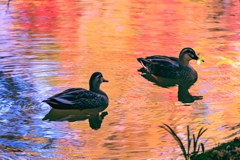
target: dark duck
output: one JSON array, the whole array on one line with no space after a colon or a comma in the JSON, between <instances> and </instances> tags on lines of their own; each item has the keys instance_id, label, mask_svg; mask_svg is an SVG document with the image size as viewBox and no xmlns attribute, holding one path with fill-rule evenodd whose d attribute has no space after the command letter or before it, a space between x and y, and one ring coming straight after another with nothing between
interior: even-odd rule
<instances>
[{"instance_id":1,"label":"dark duck","mask_svg":"<svg viewBox=\"0 0 240 160\"><path fill-rule=\"evenodd\" d=\"M191 48L183 48L179 54L179 58L173 57L163 56L159 55L151 56L144 58L139 58L137 59L141 64L147 73L148 73L152 74L156 76L174 79L185 80L190 80L197 79L198 75L196 71L189 63L192 60L198 60L199 58L196 54L194 50ZM203 59L202 62L204 62Z\"/></svg>"},{"instance_id":2,"label":"dark duck","mask_svg":"<svg viewBox=\"0 0 240 160\"><path fill-rule=\"evenodd\" d=\"M89 90L88 90L81 88L72 88L68 89L49 98L43 101L50 105L52 108L59 109L77 109L81 110L94 108L99 107L107 107L108 105L108 98L107 94L100 89L100 86L102 82L108 82L108 80L104 79L101 73L100 72L96 72L94 73L93 73L89 81Z\"/></svg>"}]
</instances>

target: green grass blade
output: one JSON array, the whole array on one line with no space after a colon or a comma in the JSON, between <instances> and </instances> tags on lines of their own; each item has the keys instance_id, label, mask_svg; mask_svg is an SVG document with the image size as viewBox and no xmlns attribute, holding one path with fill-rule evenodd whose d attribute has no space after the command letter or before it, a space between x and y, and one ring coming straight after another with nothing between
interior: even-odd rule
<instances>
[{"instance_id":1,"label":"green grass blade","mask_svg":"<svg viewBox=\"0 0 240 160\"><path fill-rule=\"evenodd\" d=\"M202 135L203 133L207 131L207 129L205 129L202 127L199 131L196 139L196 143L197 143L199 139ZM203 131L203 129L204 129L204 130Z\"/></svg>"},{"instance_id":2,"label":"green grass blade","mask_svg":"<svg viewBox=\"0 0 240 160\"><path fill-rule=\"evenodd\" d=\"M190 128L191 127L187 126L187 136L188 142L187 155L190 155L191 141L192 139L190 137Z\"/></svg>"},{"instance_id":3,"label":"green grass blade","mask_svg":"<svg viewBox=\"0 0 240 160\"><path fill-rule=\"evenodd\" d=\"M196 139L195 135L193 135L193 139L194 143L193 141L194 148L193 146L193 153L192 151L193 155L194 156L195 156L199 153L200 147L200 145L202 146L203 145L202 142L198 147L198 144L199 138L201 137L203 133L207 131L207 129L204 129L202 126L202 129L201 127L199 131ZM197 146L198 148L197 150Z\"/></svg>"},{"instance_id":4,"label":"green grass blade","mask_svg":"<svg viewBox=\"0 0 240 160\"><path fill-rule=\"evenodd\" d=\"M199 131L196 139L196 142L195 142L196 143L196 147L197 147L197 143L198 143L199 138L202 136L204 132L206 132L207 131L207 129L205 129L203 127ZM203 129L204 129L204 130Z\"/></svg>"},{"instance_id":5,"label":"green grass blade","mask_svg":"<svg viewBox=\"0 0 240 160\"><path fill-rule=\"evenodd\" d=\"M197 148L196 154L198 154L200 149L200 147L202 143L198 145L198 150Z\"/></svg>"},{"instance_id":6,"label":"green grass blade","mask_svg":"<svg viewBox=\"0 0 240 160\"><path fill-rule=\"evenodd\" d=\"M200 129L197 135L197 141L203 133L202 134L203 127L201 128Z\"/></svg>"},{"instance_id":7,"label":"green grass blade","mask_svg":"<svg viewBox=\"0 0 240 160\"><path fill-rule=\"evenodd\" d=\"M200 128L200 131L199 129L198 133L196 137L195 134L192 134L192 138L191 139L190 135L191 137L190 128L191 127L187 126L187 143L188 141L187 148L188 146L187 151L183 144L181 140L176 133L169 125L165 124L161 126L160 127L164 129L174 137L174 138L177 142L181 149L184 156L186 160L189 160L191 157L195 157L199 152L201 147L203 153L205 152L205 148L203 143L200 143L198 146L198 141L201 136L208 130L203 128L205 127ZM191 144L193 143L193 150L190 155Z\"/></svg>"},{"instance_id":8,"label":"green grass blade","mask_svg":"<svg viewBox=\"0 0 240 160\"><path fill-rule=\"evenodd\" d=\"M202 152L204 153L205 151L205 147L203 143L201 143Z\"/></svg>"},{"instance_id":9,"label":"green grass blade","mask_svg":"<svg viewBox=\"0 0 240 160\"><path fill-rule=\"evenodd\" d=\"M200 135L203 129L203 126L202 128L200 128L199 132L198 130L198 135Z\"/></svg>"},{"instance_id":10,"label":"green grass blade","mask_svg":"<svg viewBox=\"0 0 240 160\"><path fill-rule=\"evenodd\" d=\"M202 135L205 132L208 130L203 128L203 127L199 131L198 133L197 139L199 139ZM204 130L203 129L204 129ZM203 131L202 130L203 130Z\"/></svg>"},{"instance_id":11,"label":"green grass blade","mask_svg":"<svg viewBox=\"0 0 240 160\"><path fill-rule=\"evenodd\" d=\"M192 139L190 139L192 138L188 139L188 146L187 151L187 155L190 156L190 151Z\"/></svg>"},{"instance_id":12,"label":"green grass blade","mask_svg":"<svg viewBox=\"0 0 240 160\"><path fill-rule=\"evenodd\" d=\"M186 160L190 159L189 158L188 159L189 155L187 155L185 148L181 140L174 131L171 127L166 124L163 124L167 127L161 126L159 127L161 127L171 134L178 143L181 149Z\"/></svg>"},{"instance_id":13,"label":"green grass blade","mask_svg":"<svg viewBox=\"0 0 240 160\"><path fill-rule=\"evenodd\" d=\"M193 154L195 154L197 145L197 142L194 134L192 135L193 137Z\"/></svg>"}]
</instances>

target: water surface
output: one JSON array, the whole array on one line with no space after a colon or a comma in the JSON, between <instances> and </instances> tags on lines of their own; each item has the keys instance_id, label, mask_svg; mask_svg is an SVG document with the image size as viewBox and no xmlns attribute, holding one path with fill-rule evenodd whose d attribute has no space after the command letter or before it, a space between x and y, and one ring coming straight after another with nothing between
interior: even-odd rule
<instances>
[{"instance_id":1,"label":"water surface","mask_svg":"<svg viewBox=\"0 0 240 160\"><path fill-rule=\"evenodd\" d=\"M209 128L201 139L208 149L220 143L230 140L239 135L240 91L239 75L240 31L239 27L240 19L240 5L238 1L192 1L183 0L157 1L128 0L114 1L110 0L98 1L94 0L90 1L44 1L18 0L10 2L9 9L6 1L0 0L0 7L0 123L1 127L0 140L0 158L5 159L151 159L181 159L181 151L177 144L171 136L159 126L165 123L171 126L186 143L186 125L190 126L194 134L202 127ZM178 98L178 86L167 88L163 88L144 78L138 70L142 67L135 58L159 54L170 56L177 56L183 47L191 47L204 58L205 62L198 65L195 60L190 63L198 71L199 77L197 81L189 90L192 95L203 96L203 99L188 103L182 103ZM94 71L100 71L109 82L102 84L101 88L108 94L110 101L108 108L99 111L107 112L98 130L91 127L88 115L79 116L77 120L58 119L48 120L43 118L53 112L49 106L41 101L67 88L81 87L88 88L88 79ZM216 65L220 62L225 62L228 64Z\"/></svg>"}]
</instances>

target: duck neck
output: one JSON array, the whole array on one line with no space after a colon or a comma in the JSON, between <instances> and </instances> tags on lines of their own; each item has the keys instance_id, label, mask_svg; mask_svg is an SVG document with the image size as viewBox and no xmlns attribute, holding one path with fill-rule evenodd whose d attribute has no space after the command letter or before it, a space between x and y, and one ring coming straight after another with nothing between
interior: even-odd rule
<instances>
[{"instance_id":1,"label":"duck neck","mask_svg":"<svg viewBox=\"0 0 240 160\"><path fill-rule=\"evenodd\" d=\"M90 82L90 87L89 85L90 91L96 92L100 92L101 91L100 88L100 84L91 84Z\"/></svg>"},{"instance_id":2,"label":"duck neck","mask_svg":"<svg viewBox=\"0 0 240 160\"><path fill-rule=\"evenodd\" d=\"M183 67L187 67L189 65L189 61L184 60L180 58L179 61L180 66Z\"/></svg>"}]
</instances>

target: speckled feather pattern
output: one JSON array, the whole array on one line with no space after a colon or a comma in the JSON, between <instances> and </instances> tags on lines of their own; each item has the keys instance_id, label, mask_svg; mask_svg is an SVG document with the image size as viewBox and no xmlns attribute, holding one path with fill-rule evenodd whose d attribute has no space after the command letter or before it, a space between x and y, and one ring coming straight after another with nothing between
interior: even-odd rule
<instances>
[{"instance_id":1,"label":"speckled feather pattern","mask_svg":"<svg viewBox=\"0 0 240 160\"><path fill-rule=\"evenodd\" d=\"M98 93L81 88L71 88L64 91L49 98L45 101L47 103L54 108L63 109L89 109L99 107L107 106L108 104L108 99L107 95L103 92L102 91ZM53 105L56 104L58 105Z\"/></svg>"},{"instance_id":2,"label":"speckled feather pattern","mask_svg":"<svg viewBox=\"0 0 240 160\"><path fill-rule=\"evenodd\" d=\"M51 97L46 100L42 101L50 105L52 108L59 109L80 109L78 110L90 109L100 107L107 107L108 105L108 98L107 94L100 89L100 86L102 82L108 82L108 80L104 79L101 73L99 72L94 72L90 78L89 81L89 86L90 90L88 90L81 88L71 88L66 90Z\"/></svg>"},{"instance_id":3,"label":"speckled feather pattern","mask_svg":"<svg viewBox=\"0 0 240 160\"><path fill-rule=\"evenodd\" d=\"M103 92L104 93L98 93L81 88L70 88L45 100L45 102L49 104L51 107L59 109L89 109L99 107L104 107L108 105L108 99L107 95Z\"/></svg>"},{"instance_id":4,"label":"speckled feather pattern","mask_svg":"<svg viewBox=\"0 0 240 160\"><path fill-rule=\"evenodd\" d=\"M180 66L179 62L179 58L156 55L157 56L152 56L145 58L139 58L138 61L141 62L144 67L148 72L157 76L169 78L178 79L188 80L191 79L196 79L197 77L197 72L189 65L185 67Z\"/></svg>"}]
</instances>

